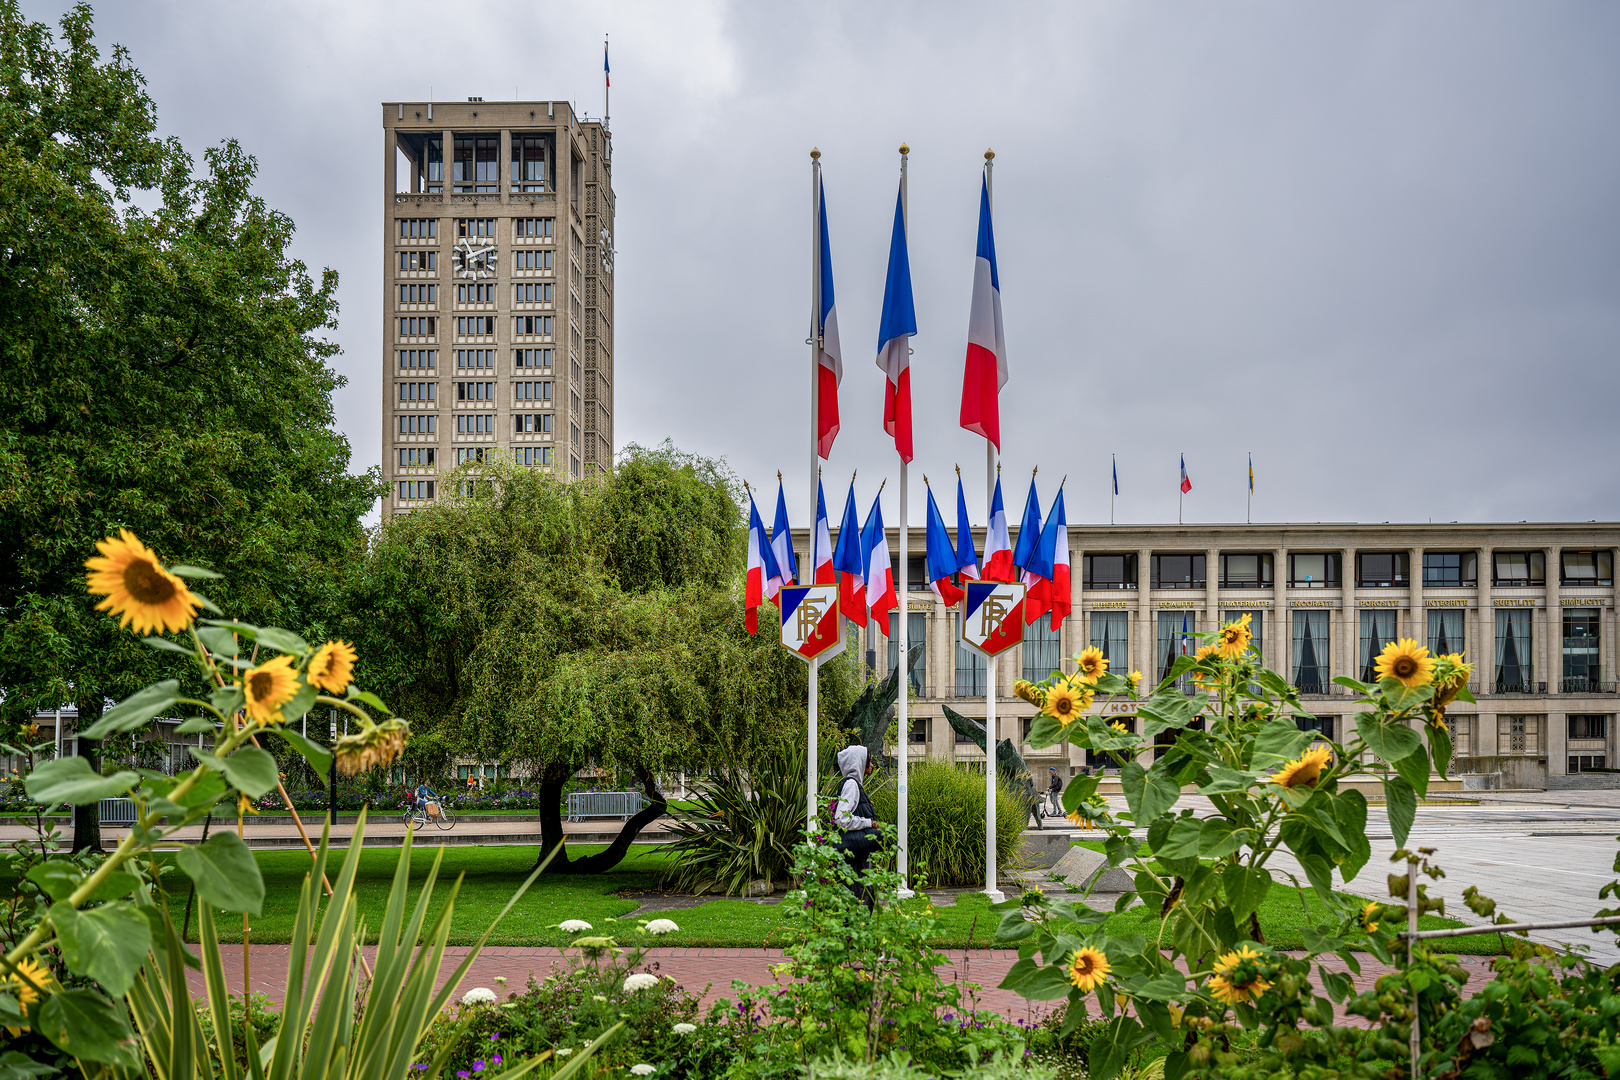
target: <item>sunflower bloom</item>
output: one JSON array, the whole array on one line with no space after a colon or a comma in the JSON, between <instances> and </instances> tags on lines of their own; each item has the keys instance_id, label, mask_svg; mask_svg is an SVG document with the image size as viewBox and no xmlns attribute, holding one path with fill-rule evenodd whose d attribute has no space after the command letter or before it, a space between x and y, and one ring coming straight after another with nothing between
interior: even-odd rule
<instances>
[{"instance_id":1,"label":"sunflower bloom","mask_svg":"<svg viewBox=\"0 0 1620 1080\"><path fill-rule=\"evenodd\" d=\"M1438 722L1443 723L1444 709L1455 700L1473 672L1473 665L1465 662L1461 653L1450 653L1435 658L1434 682L1435 692L1431 703Z\"/></svg>"},{"instance_id":2,"label":"sunflower bloom","mask_svg":"<svg viewBox=\"0 0 1620 1080\"><path fill-rule=\"evenodd\" d=\"M1408 689L1431 683L1436 661L1430 656L1426 647L1418 645L1413 639L1401 639L1387 644L1375 662L1374 668L1377 678L1395 677Z\"/></svg>"},{"instance_id":3,"label":"sunflower bloom","mask_svg":"<svg viewBox=\"0 0 1620 1080\"><path fill-rule=\"evenodd\" d=\"M337 771L343 776L352 776L378 765L388 765L402 753L404 744L409 735L408 724L402 719L394 717L377 724L370 725L357 732L339 737L334 747Z\"/></svg>"},{"instance_id":4,"label":"sunflower bloom","mask_svg":"<svg viewBox=\"0 0 1620 1080\"><path fill-rule=\"evenodd\" d=\"M1074 953L1069 966L1069 981L1084 993L1090 992L1106 981L1111 969L1108 961L1103 953L1091 947L1083 947Z\"/></svg>"},{"instance_id":5,"label":"sunflower bloom","mask_svg":"<svg viewBox=\"0 0 1620 1080\"><path fill-rule=\"evenodd\" d=\"M49 969L31 958L24 958L16 964L17 971L0 978L0 984L6 987L14 997L20 1009L25 1012L41 998L40 988L48 987L53 980ZM6 1031L14 1038L19 1037L28 1027L6 1027Z\"/></svg>"},{"instance_id":6,"label":"sunflower bloom","mask_svg":"<svg viewBox=\"0 0 1620 1080\"><path fill-rule=\"evenodd\" d=\"M349 643L340 640L326 642L316 650L310 662L307 676L310 683L321 689L333 694L345 693L350 684L357 653Z\"/></svg>"},{"instance_id":7,"label":"sunflower bloom","mask_svg":"<svg viewBox=\"0 0 1620 1080\"><path fill-rule=\"evenodd\" d=\"M1122 721L1116 720L1109 724L1109 728L1122 733L1131 733L1132 729Z\"/></svg>"},{"instance_id":8,"label":"sunflower bloom","mask_svg":"<svg viewBox=\"0 0 1620 1080\"><path fill-rule=\"evenodd\" d=\"M1331 751L1326 747L1316 747L1306 752L1300 759L1287 763L1269 780L1285 788L1304 787L1314 787L1320 777L1323 768L1331 758Z\"/></svg>"},{"instance_id":9,"label":"sunflower bloom","mask_svg":"<svg viewBox=\"0 0 1620 1080\"><path fill-rule=\"evenodd\" d=\"M1077 676L1088 682L1095 683L1107 670L1109 662L1100 649L1095 647L1088 647L1075 658L1078 668Z\"/></svg>"},{"instance_id":10,"label":"sunflower bloom","mask_svg":"<svg viewBox=\"0 0 1620 1080\"><path fill-rule=\"evenodd\" d=\"M1252 641L1252 632L1250 628L1253 616L1246 612L1238 619L1221 627L1215 648L1219 655L1234 659L1242 656L1249 648Z\"/></svg>"},{"instance_id":11,"label":"sunflower bloom","mask_svg":"<svg viewBox=\"0 0 1620 1080\"><path fill-rule=\"evenodd\" d=\"M1226 954L1214 965L1214 974L1208 979L1208 987L1216 998L1226 1004L1230 1005L1253 1001L1271 987L1269 981L1264 978L1259 964L1261 953L1245 945L1237 950Z\"/></svg>"},{"instance_id":12,"label":"sunflower bloom","mask_svg":"<svg viewBox=\"0 0 1620 1080\"><path fill-rule=\"evenodd\" d=\"M1196 686L1205 691L1213 691L1219 688L1219 676L1212 674L1195 670L1191 672L1192 680ZM1218 645L1208 645L1199 648L1194 655L1195 660L1202 661L1211 657L1220 655Z\"/></svg>"},{"instance_id":13,"label":"sunflower bloom","mask_svg":"<svg viewBox=\"0 0 1620 1080\"><path fill-rule=\"evenodd\" d=\"M1138 690L1143 676L1140 671L1133 671L1128 674L1127 678L1130 684L1131 690L1133 693Z\"/></svg>"},{"instance_id":14,"label":"sunflower bloom","mask_svg":"<svg viewBox=\"0 0 1620 1080\"><path fill-rule=\"evenodd\" d=\"M1013 690L1016 696L1037 707L1044 709L1046 694L1042 688L1029 681L1020 679L1014 682Z\"/></svg>"},{"instance_id":15,"label":"sunflower bloom","mask_svg":"<svg viewBox=\"0 0 1620 1080\"><path fill-rule=\"evenodd\" d=\"M1363 930L1369 934L1377 930L1379 924L1375 917L1379 912L1381 905L1375 901L1365 905L1360 914L1358 920Z\"/></svg>"},{"instance_id":16,"label":"sunflower bloom","mask_svg":"<svg viewBox=\"0 0 1620 1080\"><path fill-rule=\"evenodd\" d=\"M1041 711L1057 720L1065 729L1090 707L1095 693L1091 689L1079 686L1067 679L1059 679L1045 695L1045 703Z\"/></svg>"},{"instance_id":17,"label":"sunflower bloom","mask_svg":"<svg viewBox=\"0 0 1620 1080\"><path fill-rule=\"evenodd\" d=\"M1066 815L1067 820L1072 824L1083 830L1094 830L1098 828L1097 823L1091 819L1082 815L1078 809Z\"/></svg>"},{"instance_id":18,"label":"sunflower bloom","mask_svg":"<svg viewBox=\"0 0 1620 1080\"><path fill-rule=\"evenodd\" d=\"M293 698L298 691L298 682L292 656L280 655L248 671L242 682L248 716L263 726L281 719L281 707Z\"/></svg>"},{"instance_id":19,"label":"sunflower bloom","mask_svg":"<svg viewBox=\"0 0 1620 1080\"><path fill-rule=\"evenodd\" d=\"M95 606L121 618L120 627L131 626L137 634L180 631L191 623L201 605L182 580L165 569L154 554L130 530L120 530L119 536L98 542L97 547L101 554L87 560L85 566L91 571L87 579L87 592L106 597Z\"/></svg>"}]
</instances>

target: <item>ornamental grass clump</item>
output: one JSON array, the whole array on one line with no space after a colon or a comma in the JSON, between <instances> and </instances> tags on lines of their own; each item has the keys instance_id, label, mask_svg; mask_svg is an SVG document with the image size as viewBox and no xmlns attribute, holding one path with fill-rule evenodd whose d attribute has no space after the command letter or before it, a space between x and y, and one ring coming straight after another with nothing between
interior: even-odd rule
<instances>
[{"instance_id":1,"label":"ornamental grass clump","mask_svg":"<svg viewBox=\"0 0 1620 1080\"><path fill-rule=\"evenodd\" d=\"M1064 1033L1094 1023L1087 1068L1094 1080L1107 1080L1145 1047L1165 1048L1165 1075L1245 1076L1272 1069L1350 1068L1340 1076L1374 1076L1347 1048L1356 1040L1334 1025L1334 1003L1350 1003L1357 948L1394 964L1393 938L1406 921L1406 909L1347 900L1341 889L1356 878L1371 856L1363 785L1381 788L1397 846L1404 846L1432 771L1443 776L1453 749L1443 710L1454 701L1472 702L1466 684L1470 668L1461 655L1434 657L1410 639L1391 643L1378 660L1376 683L1337 678L1361 704L1349 739L1322 739L1293 686L1260 663L1248 615L1206 633L1194 655L1180 656L1158 686L1142 697L1138 675L1120 676L1089 650L1074 659L1075 673L1017 685L1014 693L1039 709L1027 741L1035 749L1066 743L1105 757L1119 768L1126 810L1117 813L1098 792L1099 777L1076 777L1062 793L1069 821L1101 831L1109 865L1130 871L1135 885L1114 910L1141 903L1163 919L1155 939L1108 931L1110 912L1032 891L1001 905L997 943L1018 947L1020 956L1002 985L1035 1000L1064 1001ZM1283 869L1275 864L1286 851L1329 914L1304 932L1304 956L1274 952L1257 913ZM1260 1033L1254 1054L1235 1057L1234 1038L1242 1030ZM1185 789L1203 796L1198 808L1178 806Z\"/></svg>"}]
</instances>

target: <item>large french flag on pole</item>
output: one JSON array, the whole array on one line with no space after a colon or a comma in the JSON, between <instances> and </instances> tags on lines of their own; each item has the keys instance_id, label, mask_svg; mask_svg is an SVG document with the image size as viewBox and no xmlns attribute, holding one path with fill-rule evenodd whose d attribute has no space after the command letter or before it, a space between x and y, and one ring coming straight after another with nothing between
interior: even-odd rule
<instances>
[{"instance_id":1,"label":"large french flag on pole","mask_svg":"<svg viewBox=\"0 0 1620 1080\"><path fill-rule=\"evenodd\" d=\"M909 463L913 457L909 338L917 332L910 273L903 204L897 194L897 199L887 277L881 314L877 365L886 375L884 430L893 437L902 462Z\"/></svg>"},{"instance_id":2,"label":"large french flag on pole","mask_svg":"<svg viewBox=\"0 0 1620 1080\"><path fill-rule=\"evenodd\" d=\"M1062 487L1046 520L1037 549L1027 568L1026 581L1030 583L1026 593L1025 618L1032 623L1042 615L1051 613L1051 629L1059 629L1072 607L1069 549Z\"/></svg>"},{"instance_id":3,"label":"large french flag on pole","mask_svg":"<svg viewBox=\"0 0 1620 1080\"><path fill-rule=\"evenodd\" d=\"M839 572L840 597L839 606L843 616L860 625L868 620L865 583L868 566L852 483L851 483L833 557L834 568Z\"/></svg>"},{"instance_id":4,"label":"large french flag on pole","mask_svg":"<svg viewBox=\"0 0 1620 1080\"><path fill-rule=\"evenodd\" d=\"M964 595L963 590L952 583L951 576L958 570L956 556L949 534L930 487L927 493L928 515L926 530L926 559L928 579L932 590L946 606L952 607L961 602Z\"/></svg>"},{"instance_id":5,"label":"large french flag on pole","mask_svg":"<svg viewBox=\"0 0 1620 1080\"><path fill-rule=\"evenodd\" d=\"M757 608L767 602L767 582L775 582L779 589L781 576L756 505L750 492L750 513L748 539L745 603L745 625L750 634L758 634ZM768 596L774 596L777 590L773 588Z\"/></svg>"},{"instance_id":6,"label":"large french flag on pole","mask_svg":"<svg viewBox=\"0 0 1620 1080\"><path fill-rule=\"evenodd\" d=\"M779 477L779 488L770 545L775 563L781 575L774 583L767 581L765 594L767 599L774 599L781 586L799 582L796 552L793 548L782 483Z\"/></svg>"},{"instance_id":7,"label":"large french flag on pole","mask_svg":"<svg viewBox=\"0 0 1620 1080\"><path fill-rule=\"evenodd\" d=\"M987 178L982 183L976 258L960 415L960 426L985 438L999 450L999 392L1008 379L1007 358Z\"/></svg>"},{"instance_id":8,"label":"large french flag on pole","mask_svg":"<svg viewBox=\"0 0 1620 1080\"><path fill-rule=\"evenodd\" d=\"M992 501L990 518L987 527L983 570L981 579L985 581L1010 583L1014 581L1014 562L1007 517L1004 506L1000 479L998 475Z\"/></svg>"},{"instance_id":9,"label":"large french flag on pole","mask_svg":"<svg viewBox=\"0 0 1620 1080\"><path fill-rule=\"evenodd\" d=\"M812 536L812 569L814 583L818 585L836 583L836 577L828 517L823 488L818 477L817 504L817 517Z\"/></svg>"},{"instance_id":10,"label":"large french flag on pole","mask_svg":"<svg viewBox=\"0 0 1620 1080\"><path fill-rule=\"evenodd\" d=\"M879 632L888 635L887 614L899 605L881 511L880 496L874 500L861 535L862 547L866 557L867 571L865 576L866 594L869 607L869 618L877 623Z\"/></svg>"},{"instance_id":11,"label":"large french flag on pole","mask_svg":"<svg viewBox=\"0 0 1620 1080\"><path fill-rule=\"evenodd\" d=\"M979 561L972 534L962 482L958 475L957 531L956 536L956 560L960 576L964 579L977 580L980 575Z\"/></svg>"},{"instance_id":12,"label":"large french flag on pole","mask_svg":"<svg viewBox=\"0 0 1620 1080\"><path fill-rule=\"evenodd\" d=\"M841 350L835 304L830 244L823 187L819 192L820 306L818 329L820 344L818 350L818 453L822 459L828 458L835 438L839 431L838 390L842 375Z\"/></svg>"}]
</instances>

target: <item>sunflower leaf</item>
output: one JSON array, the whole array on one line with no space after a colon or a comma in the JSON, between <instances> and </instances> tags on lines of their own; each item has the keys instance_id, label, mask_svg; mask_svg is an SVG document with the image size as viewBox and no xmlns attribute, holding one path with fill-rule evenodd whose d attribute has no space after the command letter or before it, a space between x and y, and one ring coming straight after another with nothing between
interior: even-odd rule
<instances>
[{"instance_id":1,"label":"sunflower leaf","mask_svg":"<svg viewBox=\"0 0 1620 1080\"><path fill-rule=\"evenodd\" d=\"M180 696L178 681L170 679L153 684L123 700L105 713L101 718L79 733L81 738L98 739L108 734L135 730L174 704Z\"/></svg>"},{"instance_id":2,"label":"sunflower leaf","mask_svg":"<svg viewBox=\"0 0 1620 1080\"><path fill-rule=\"evenodd\" d=\"M117 997L126 994L150 947L150 925L131 902L117 901L81 912L63 902L53 905L50 911L51 920L57 931L63 958L70 971L93 979Z\"/></svg>"},{"instance_id":3,"label":"sunflower leaf","mask_svg":"<svg viewBox=\"0 0 1620 1080\"><path fill-rule=\"evenodd\" d=\"M79 1059L135 1070L140 1068L141 1062L134 1034L120 1009L102 995L87 989L72 989L50 994L40 1009L37 1029L59 1048Z\"/></svg>"},{"instance_id":4,"label":"sunflower leaf","mask_svg":"<svg viewBox=\"0 0 1620 1080\"><path fill-rule=\"evenodd\" d=\"M392 717L392 710L378 697L373 693L357 690L351 685L345 700L369 705Z\"/></svg>"},{"instance_id":5,"label":"sunflower leaf","mask_svg":"<svg viewBox=\"0 0 1620 1080\"><path fill-rule=\"evenodd\" d=\"M200 845L182 845L176 857L177 864L196 884L198 894L202 901L221 909L257 915L261 913L264 891L263 879L251 851L241 839L231 832L217 832Z\"/></svg>"},{"instance_id":6,"label":"sunflower leaf","mask_svg":"<svg viewBox=\"0 0 1620 1080\"><path fill-rule=\"evenodd\" d=\"M1397 775L1384 778L1387 814L1392 830L1392 836L1397 847L1405 847L1409 833L1415 819L1416 797L1414 789L1404 777Z\"/></svg>"},{"instance_id":7,"label":"sunflower leaf","mask_svg":"<svg viewBox=\"0 0 1620 1080\"><path fill-rule=\"evenodd\" d=\"M137 773L125 769L106 777L97 773L83 757L73 756L44 761L33 769L25 781L25 789L30 798L47 805L62 803L86 805L122 795L140 779Z\"/></svg>"},{"instance_id":8,"label":"sunflower leaf","mask_svg":"<svg viewBox=\"0 0 1620 1080\"><path fill-rule=\"evenodd\" d=\"M221 713L228 716L244 705L244 698L242 689L239 685L231 684L214 690L211 694L209 700L210 704Z\"/></svg>"},{"instance_id":9,"label":"sunflower leaf","mask_svg":"<svg viewBox=\"0 0 1620 1080\"><path fill-rule=\"evenodd\" d=\"M1180 787L1161 773L1147 770L1139 763L1133 760L1126 763L1121 775L1121 785L1134 820L1139 826L1151 821L1170 809L1180 796Z\"/></svg>"},{"instance_id":10,"label":"sunflower leaf","mask_svg":"<svg viewBox=\"0 0 1620 1080\"><path fill-rule=\"evenodd\" d=\"M272 732L281 738L304 758L324 786L334 757L331 752L300 734L287 728L277 728Z\"/></svg>"},{"instance_id":11,"label":"sunflower leaf","mask_svg":"<svg viewBox=\"0 0 1620 1080\"><path fill-rule=\"evenodd\" d=\"M306 682L299 684L298 691L295 696L281 707L281 712L286 721L290 721L306 714L314 707L319 691L314 685Z\"/></svg>"},{"instance_id":12,"label":"sunflower leaf","mask_svg":"<svg viewBox=\"0 0 1620 1080\"><path fill-rule=\"evenodd\" d=\"M1300 729L1294 719L1285 717L1274 719L1259 726L1253 745L1252 769L1263 770L1284 764L1296 758L1315 736L1314 732Z\"/></svg>"},{"instance_id":13,"label":"sunflower leaf","mask_svg":"<svg viewBox=\"0 0 1620 1080\"><path fill-rule=\"evenodd\" d=\"M1383 761L1391 764L1411 754L1422 746L1421 738L1414 730L1402 723L1382 721L1376 713L1366 712L1356 715L1356 730L1369 748Z\"/></svg>"},{"instance_id":14,"label":"sunflower leaf","mask_svg":"<svg viewBox=\"0 0 1620 1080\"><path fill-rule=\"evenodd\" d=\"M209 626L198 628L195 632L199 641L216 657L229 657L238 655L242 650L237 638L229 629Z\"/></svg>"},{"instance_id":15,"label":"sunflower leaf","mask_svg":"<svg viewBox=\"0 0 1620 1080\"><path fill-rule=\"evenodd\" d=\"M169 572L180 577L194 579L222 579L223 575L217 572L203 568L187 565L177 565L168 567Z\"/></svg>"},{"instance_id":16,"label":"sunflower leaf","mask_svg":"<svg viewBox=\"0 0 1620 1080\"><path fill-rule=\"evenodd\" d=\"M223 773L230 784L252 798L258 798L275 786L278 778L274 757L261 748L245 746L239 748L226 758L220 758L212 754L198 753L195 747L187 748L204 768Z\"/></svg>"},{"instance_id":17,"label":"sunflower leaf","mask_svg":"<svg viewBox=\"0 0 1620 1080\"><path fill-rule=\"evenodd\" d=\"M1443 722L1426 726L1433 763L1436 771L1442 780L1447 779L1446 769L1451 760L1454 750L1450 732Z\"/></svg>"},{"instance_id":18,"label":"sunflower leaf","mask_svg":"<svg viewBox=\"0 0 1620 1080\"><path fill-rule=\"evenodd\" d=\"M223 617L224 612L216 605L205 596L193 590L190 595L205 609Z\"/></svg>"},{"instance_id":19,"label":"sunflower leaf","mask_svg":"<svg viewBox=\"0 0 1620 1080\"><path fill-rule=\"evenodd\" d=\"M163 651L170 651L190 656L195 655L194 650L159 636L148 636L141 639L149 647Z\"/></svg>"},{"instance_id":20,"label":"sunflower leaf","mask_svg":"<svg viewBox=\"0 0 1620 1080\"><path fill-rule=\"evenodd\" d=\"M1403 757L1390 762L1400 776L1406 779L1420 797L1426 797L1430 770L1429 756L1425 747L1420 744L1414 751Z\"/></svg>"},{"instance_id":21,"label":"sunflower leaf","mask_svg":"<svg viewBox=\"0 0 1620 1080\"><path fill-rule=\"evenodd\" d=\"M302 655L310 652L310 645L295 633L278 627L261 627L258 633L259 643L284 653Z\"/></svg>"},{"instance_id":22,"label":"sunflower leaf","mask_svg":"<svg viewBox=\"0 0 1620 1080\"><path fill-rule=\"evenodd\" d=\"M212 732L217 730L219 724L214 718L206 716L197 716L187 720L176 729L176 733L186 735Z\"/></svg>"}]
</instances>

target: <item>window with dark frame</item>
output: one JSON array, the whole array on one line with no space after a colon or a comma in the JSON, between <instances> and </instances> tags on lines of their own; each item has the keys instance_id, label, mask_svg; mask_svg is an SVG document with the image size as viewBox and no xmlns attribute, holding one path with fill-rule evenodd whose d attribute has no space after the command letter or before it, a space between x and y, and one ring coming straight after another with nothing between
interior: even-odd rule
<instances>
[{"instance_id":1,"label":"window with dark frame","mask_svg":"<svg viewBox=\"0 0 1620 1080\"><path fill-rule=\"evenodd\" d=\"M1567 717L1567 738L1572 739L1607 739L1607 714L1572 714Z\"/></svg>"},{"instance_id":2,"label":"window with dark frame","mask_svg":"<svg viewBox=\"0 0 1620 1080\"><path fill-rule=\"evenodd\" d=\"M500 138L498 134L457 135L453 143L453 191L460 193L494 193L499 191L499 178L498 174Z\"/></svg>"},{"instance_id":3,"label":"window with dark frame","mask_svg":"<svg viewBox=\"0 0 1620 1080\"><path fill-rule=\"evenodd\" d=\"M1294 588L1337 588L1341 586L1340 569L1341 556L1337 553L1311 553L1289 554L1288 559L1289 578L1288 585Z\"/></svg>"},{"instance_id":4,"label":"window with dark frame","mask_svg":"<svg viewBox=\"0 0 1620 1080\"><path fill-rule=\"evenodd\" d=\"M1609 550L1576 552L1565 551L1561 553L1561 584L1568 586L1611 586L1613 582L1613 552Z\"/></svg>"},{"instance_id":5,"label":"window with dark frame","mask_svg":"<svg viewBox=\"0 0 1620 1080\"><path fill-rule=\"evenodd\" d=\"M1600 660L1601 609L1567 607L1562 613L1562 692L1567 693L1601 693L1602 683Z\"/></svg>"},{"instance_id":6,"label":"window with dark frame","mask_svg":"<svg viewBox=\"0 0 1620 1080\"><path fill-rule=\"evenodd\" d=\"M1476 552L1468 551L1455 552L1425 551L1423 555L1423 583L1425 587L1471 587L1477 585L1477 570L1478 556Z\"/></svg>"},{"instance_id":7,"label":"window with dark frame","mask_svg":"<svg viewBox=\"0 0 1620 1080\"><path fill-rule=\"evenodd\" d=\"M1493 584L1499 586L1541 586L1545 584L1545 551L1499 551L1494 553L1493 564Z\"/></svg>"},{"instance_id":8,"label":"window with dark frame","mask_svg":"<svg viewBox=\"0 0 1620 1080\"><path fill-rule=\"evenodd\" d=\"M1089 589L1134 589L1138 588L1137 567L1137 556L1133 554L1098 554L1082 553L1082 587Z\"/></svg>"},{"instance_id":9,"label":"window with dark frame","mask_svg":"<svg viewBox=\"0 0 1620 1080\"><path fill-rule=\"evenodd\" d=\"M522 135L512 134L511 139L510 170L509 174L510 190L514 192L542 193L547 190L547 169L549 137L538 135Z\"/></svg>"},{"instance_id":10,"label":"window with dark frame","mask_svg":"<svg viewBox=\"0 0 1620 1080\"><path fill-rule=\"evenodd\" d=\"M1273 583L1273 555L1269 553L1223 553L1219 556L1220 588L1270 588Z\"/></svg>"},{"instance_id":11,"label":"window with dark frame","mask_svg":"<svg viewBox=\"0 0 1620 1080\"><path fill-rule=\"evenodd\" d=\"M1357 582L1359 587L1400 587L1408 584L1409 553L1405 552L1358 552L1357 557Z\"/></svg>"},{"instance_id":12,"label":"window with dark frame","mask_svg":"<svg viewBox=\"0 0 1620 1080\"><path fill-rule=\"evenodd\" d=\"M1202 554L1152 554L1150 558L1151 587L1164 589L1187 588L1204 588L1206 579L1206 556Z\"/></svg>"}]
</instances>

